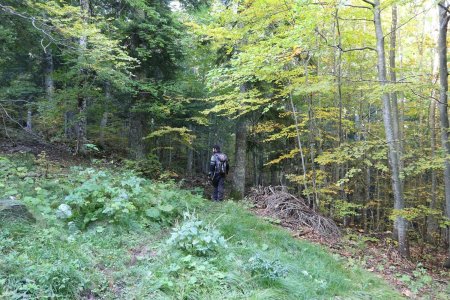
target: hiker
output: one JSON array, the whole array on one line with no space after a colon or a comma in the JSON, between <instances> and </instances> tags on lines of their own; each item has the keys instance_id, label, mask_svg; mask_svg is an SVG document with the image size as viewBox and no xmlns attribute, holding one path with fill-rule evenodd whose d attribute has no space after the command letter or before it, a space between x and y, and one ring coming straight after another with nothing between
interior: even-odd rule
<instances>
[{"instance_id":1,"label":"hiker","mask_svg":"<svg viewBox=\"0 0 450 300\"><path fill-rule=\"evenodd\" d=\"M224 197L224 182L225 178L228 173L229 169L228 158L224 153L221 153L220 146L216 145L212 148L213 154L210 161L210 170L208 174L208 178L212 181L212 183L214 190L212 197L212 201L222 201Z\"/></svg>"}]
</instances>

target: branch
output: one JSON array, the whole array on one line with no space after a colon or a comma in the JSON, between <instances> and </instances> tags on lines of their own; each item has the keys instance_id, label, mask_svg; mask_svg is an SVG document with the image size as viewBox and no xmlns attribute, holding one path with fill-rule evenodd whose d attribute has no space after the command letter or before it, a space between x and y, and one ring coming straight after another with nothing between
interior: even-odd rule
<instances>
[{"instance_id":1,"label":"branch","mask_svg":"<svg viewBox=\"0 0 450 300\"><path fill-rule=\"evenodd\" d=\"M45 142L42 137L35 133L31 131L27 130L27 128L23 126L16 120L11 116L9 114L6 108L0 103L0 113L2 117L6 135L10 140L14 140L9 136L8 132L5 119L5 116L12 122L16 124L23 130L32 137L36 139L39 142L45 145L54 147L55 148L63 151L67 151L67 149L61 147L50 143Z\"/></svg>"},{"instance_id":2,"label":"branch","mask_svg":"<svg viewBox=\"0 0 450 300\"><path fill-rule=\"evenodd\" d=\"M347 18L337 17L341 20L348 21L361 21L374 22L374 20L361 18Z\"/></svg>"},{"instance_id":3,"label":"branch","mask_svg":"<svg viewBox=\"0 0 450 300\"><path fill-rule=\"evenodd\" d=\"M343 6L348 7L357 8L366 9L372 10L370 9L372 9L371 7L363 6L353 5L347 4Z\"/></svg>"},{"instance_id":4,"label":"branch","mask_svg":"<svg viewBox=\"0 0 450 300\"><path fill-rule=\"evenodd\" d=\"M430 99L434 100L439 103L442 104L444 103L442 102L438 99L434 97L430 96L424 96L415 92L409 85L408 87L413 94L418 97L422 99L428 100Z\"/></svg>"},{"instance_id":5,"label":"branch","mask_svg":"<svg viewBox=\"0 0 450 300\"><path fill-rule=\"evenodd\" d=\"M384 81L376 80L366 79L352 80L351 77L345 76L341 76L342 79L345 79L345 82L358 83L364 82L379 83ZM404 81L402 82L398 82L395 84L411 84L415 82L410 81ZM330 75L334 77L337 77L338 75L331 73Z\"/></svg>"},{"instance_id":6,"label":"branch","mask_svg":"<svg viewBox=\"0 0 450 300\"><path fill-rule=\"evenodd\" d=\"M346 52L357 51L367 50L378 51L375 48L367 46L358 48L344 49L340 48L342 47L337 46L338 49L344 53Z\"/></svg>"},{"instance_id":7,"label":"branch","mask_svg":"<svg viewBox=\"0 0 450 300\"><path fill-rule=\"evenodd\" d=\"M433 6L431 6L431 7L420 12L416 14L400 25L398 26L393 30L392 30L383 36L385 37L389 35L393 32L396 31L402 27L407 24L418 16L422 14L427 12L433 8ZM448 16L447 17L448 19Z\"/></svg>"},{"instance_id":8,"label":"branch","mask_svg":"<svg viewBox=\"0 0 450 300\"><path fill-rule=\"evenodd\" d=\"M30 19L30 18L24 15L19 13L12 8L8 6L6 6L2 4L0 4L0 8L5 12L8 13L21 17L21 18Z\"/></svg>"},{"instance_id":9,"label":"branch","mask_svg":"<svg viewBox=\"0 0 450 300\"><path fill-rule=\"evenodd\" d=\"M449 6L446 6L448 7L441 5L443 4L438 3L438 7L439 6L445 10L446 12L450 14Z\"/></svg>"},{"instance_id":10,"label":"branch","mask_svg":"<svg viewBox=\"0 0 450 300\"><path fill-rule=\"evenodd\" d=\"M372 6L373 7L375 7L375 3L372 2L368 0L361 0L364 2Z\"/></svg>"},{"instance_id":11,"label":"branch","mask_svg":"<svg viewBox=\"0 0 450 300\"><path fill-rule=\"evenodd\" d=\"M24 14L18 12L11 7L6 5L0 4L0 9L4 12L12 15L17 16L23 19L30 21L33 27L44 35L51 41L47 46L43 46L43 41L41 41L41 45L43 48L45 53L46 53L46 49L50 46L51 42L52 42L56 44L61 44L67 46L68 48L75 49L77 49L68 45L63 42L59 41L55 38L52 35L52 34L47 31L44 27L50 27L42 22L39 22L42 24L37 25L36 22L36 17L32 16L28 16Z\"/></svg>"},{"instance_id":12,"label":"branch","mask_svg":"<svg viewBox=\"0 0 450 300\"><path fill-rule=\"evenodd\" d=\"M315 30L322 38L325 42L327 46L335 48L344 53L347 52L357 51L366 50L370 50L377 51L375 48L366 46L365 47L346 49L344 49L338 45L333 45L329 44L326 37L316 28Z\"/></svg>"},{"instance_id":13,"label":"branch","mask_svg":"<svg viewBox=\"0 0 450 300\"><path fill-rule=\"evenodd\" d=\"M14 100L10 99L0 99L0 102L7 103L12 103L17 102L21 103L19 102L26 103L33 103L33 101L21 99Z\"/></svg>"}]
</instances>

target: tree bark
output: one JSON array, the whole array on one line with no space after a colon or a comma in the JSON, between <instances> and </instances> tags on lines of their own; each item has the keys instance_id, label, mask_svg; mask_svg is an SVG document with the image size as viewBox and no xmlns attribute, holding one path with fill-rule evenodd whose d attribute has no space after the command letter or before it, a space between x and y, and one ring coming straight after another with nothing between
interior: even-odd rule
<instances>
[{"instance_id":1,"label":"tree bark","mask_svg":"<svg viewBox=\"0 0 450 300\"><path fill-rule=\"evenodd\" d=\"M109 82L105 82L104 89L105 87L105 97L104 110L100 123L100 130L99 143L104 150L106 146L105 141L105 133L108 122L108 115L109 117L108 108L108 104L111 100L112 99L111 90L111 86Z\"/></svg>"},{"instance_id":2,"label":"tree bark","mask_svg":"<svg viewBox=\"0 0 450 300\"><path fill-rule=\"evenodd\" d=\"M76 153L86 153L87 133L87 120L86 116L87 100L85 95L83 95L84 90L85 80L82 79L78 99L78 111L77 134L77 138ZM86 25L88 23L89 13L89 0L80 0L80 7L82 15L83 21ZM81 36L79 42L80 57L84 56L85 52L87 49L87 36ZM80 77L82 78L86 76L86 71L82 68L80 71Z\"/></svg>"},{"instance_id":3,"label":"tree bark","mask_svg":"<svg viewBox=\"0 0 450 300\"><path fill-rule=\"evenodd\" d=\"M339 11L340 10L336 9L335 14L335 21L337 37L337 58L335 62L336 75L337 85L337 92L339 111L338 135L339 139L338 138L339 147L342 143L343 136L342 125L342 113L343 109L342 98L342 50L341 52L342 46L342 41L340 29L339 16Z\"/></svg>"},{"instance_id":4,"label":"tree bark","mask_svg":"<svg viewBox=\"0 0 450 300\"><path fill-rule=\"evenodd\" d=\"M396 151L398 160L398 164L399 172L404 168L402 168L402 154L401 133L399 125L399 116L398 101L397 92L393 91L390 95L391 104L392 112L392 120L393 134L394 144ZM389 60L389 71L391 83L395 85L397 81L396 76L396 41L397 19L397 9L396 5L392 5L392 19L390 39ZM398 239L398 220L394 220L394 228L393 230L395 239ZM401 188L403 191L403 183L400 177L401 184L400 182Z\"/></svg>"},{"instance_id":5,"label":"tree bark","mask_svg":"<svg viewBox=\"0 0 450 300\"><path fill-rule=\"evenodd\" d=\"M130 153L131 158L138 160L145 159L145 149L143 141L144 133L144 125L143 114L138 112L131 112L129 118L129 123L130 129L129 133L128 138Z\"/></svg>"},{"instance_id":6,"label":"tree bark","mask_svg":"<svg viewBox=\"0 0 450 300\"><path fill-rule=\"evenodd\" d=\"M235 155L235 160L232 180L233 180L232 196L237 199L243 199L245 191L246 176L246 160L247 138L247 121L242 117L237 120L236 129Z\"/></svg>"},{"instance_id":7,"label":"tree bark","mask_svg":"<svg viewBox=\"0 0 450 300\"><path fill-rule=\"evenodd\" d=\"M188 145L187 148L187 167L186 165L187 174L189 177L193 175L193 168L194 154L194 150L193 145ZM189 125L189 130L192 131L194 130L193 125Z\"/></svg>"},{"instance_id":8,"label":"tree bark","mask_svg":"<svg viewBox=\"0 0 450 300\"><path fill-rule=\"evenodd\" d=\"M395 142L391 106L389 95L387 92L383 92L382 96L383 110L383 118L387 145L388 145L389 164L390 164L392 188L394 196L394 207L396 210L400 210L404 208L404 200L401 186L398 154L395 146ZM384 38L382 28L381 17L380 0L374 0L374 19L376 35L378 76L382 90L387 84L386 66ZM398 232L399 253L405 257L409 257L409 251L407 235L407 223L405 219L399 216L396 221Z\"/></svg>"},{"instance_id":9,"label":"tree bark","mask_svg":"<svg viewBox=\"0 0 450 300\"><path fill-rule=\"evenodd\" d=\"M437 102L434 100L437 96L437 91L433 87L431 94L430 104L429 109L429 120L430 136L431 158L433 162L436 157L436 140L437 136L436 131L436 110ZM428 242L434 242L435 240L434 236L439 229L437 221L435 217L431 215L427 217L427 229L426 238ZM437 175L434 167L431 171L431 200L429 206L430 209L436 209L437 199ZM435 51L434 56L432 70L433 80L433 84L437 83L439 76L438 70L439 62L439 55L437 51ZM438 38L436 35L436 45Z\"/></svg>"},{"instance_id":10,"label":"tree bark","mask_svg":"<svg viewBox=\"0 0 450 300\"><path fill-rule=\"evenodd\" d=\"M450 161L447 156L450 155L450 145L448 139L449 122L448 115L448 99L447 95L448 91L448 79L447 56L447 32L449 17L447 11L448 7L445 1L439 1L439 29L438 44L439 66L439 76L440 88L439 105L441 129L441 143L446 157L444 165L444 180L445 194L446 216L450 218ZM450 242L449 245L449 257L445 265L450 267ZM449 241L450 239L450 232L447 227L447 235Z\"/></svg>"},{"instance_id":11,"label":"tree bark","mask_svg":"<svg viewBox=\"0 0 450 300\"><path fill-rule=\"evenodd\" d=\"M30 132L32 131L32 113L31 109L28 109L27 114L26 126L26 130Z\"/></svg>"},{"instance_id":12,"label":"tree bark","mask_svg":"<svg viewBox=\"0 0 450 300\"><path fill-rule=\"evenodd\" d=\"M54 82L53 77L54 67L52 51L49 47L44 54L44 78L45 90L47 98L47 99L50 103L53 99L54 93Z\"/></svg>"},{"instance_id":13,"label":"tree bark","mask_svg":"<svg viewBox=\"0 0 450 300\"><path fill-rule=\"evenodd\" d=\"M391 93L392 114L394 139L398 157L400 170L402 169L402 138L401 129L399 125L398 93L395 91ZM395 85L397 83L396 66L396 41L397 19L397 9L396 5L393 5L392 10L392 22L390 38L389 62L390 68L390 75L391 83Z\"/></svg>"}]
</instances>

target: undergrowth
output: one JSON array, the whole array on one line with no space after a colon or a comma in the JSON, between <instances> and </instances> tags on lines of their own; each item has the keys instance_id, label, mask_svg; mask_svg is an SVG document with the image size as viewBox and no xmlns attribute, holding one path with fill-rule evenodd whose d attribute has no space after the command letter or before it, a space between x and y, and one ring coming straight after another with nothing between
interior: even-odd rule
<instances>
[{"instance_id":1,"label":"undergrowth","mask_svg":"<svg viewBox=\"0 0 450 300\"><path fill-rule=\"evenodd\" d=\"M174 183L162 183L141 178L131 171L84 168L65 170L40 162L36 163L32 157L0 157L1 199L14 199L24 202L35 217L36 222L8 218L4 216L0 220L0 299L276 299L395 299L401 297L383 282L358 268L347 268L343 262L317 246L293 239L288 232L252 215L241 205L233 202L211 203L188 191L177 189Z\"/></svg>"}]
</instances>

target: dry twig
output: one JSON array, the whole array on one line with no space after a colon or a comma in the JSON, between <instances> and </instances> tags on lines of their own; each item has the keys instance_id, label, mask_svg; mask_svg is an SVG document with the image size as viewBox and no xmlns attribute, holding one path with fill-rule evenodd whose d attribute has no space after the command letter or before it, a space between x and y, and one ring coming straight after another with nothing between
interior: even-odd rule
<instances>
[{"instance_id":1,"label":"dry twig","mask_svg":"<svg viewBox=\"0 0 450 300\"><path fill-rule=\"evenodd\" d=\"M340 236L340 231L334 221L321 215L309 207L305 200L298 198L287 192L287 188L282 186L274 187L270 186L268 187L261 187L253 188L247 199L257 206L258 209L263 209L271 216L282 221L293 229L305 227L310 229L325 237L336 238Z\"/></svg>"}]
</instances>

